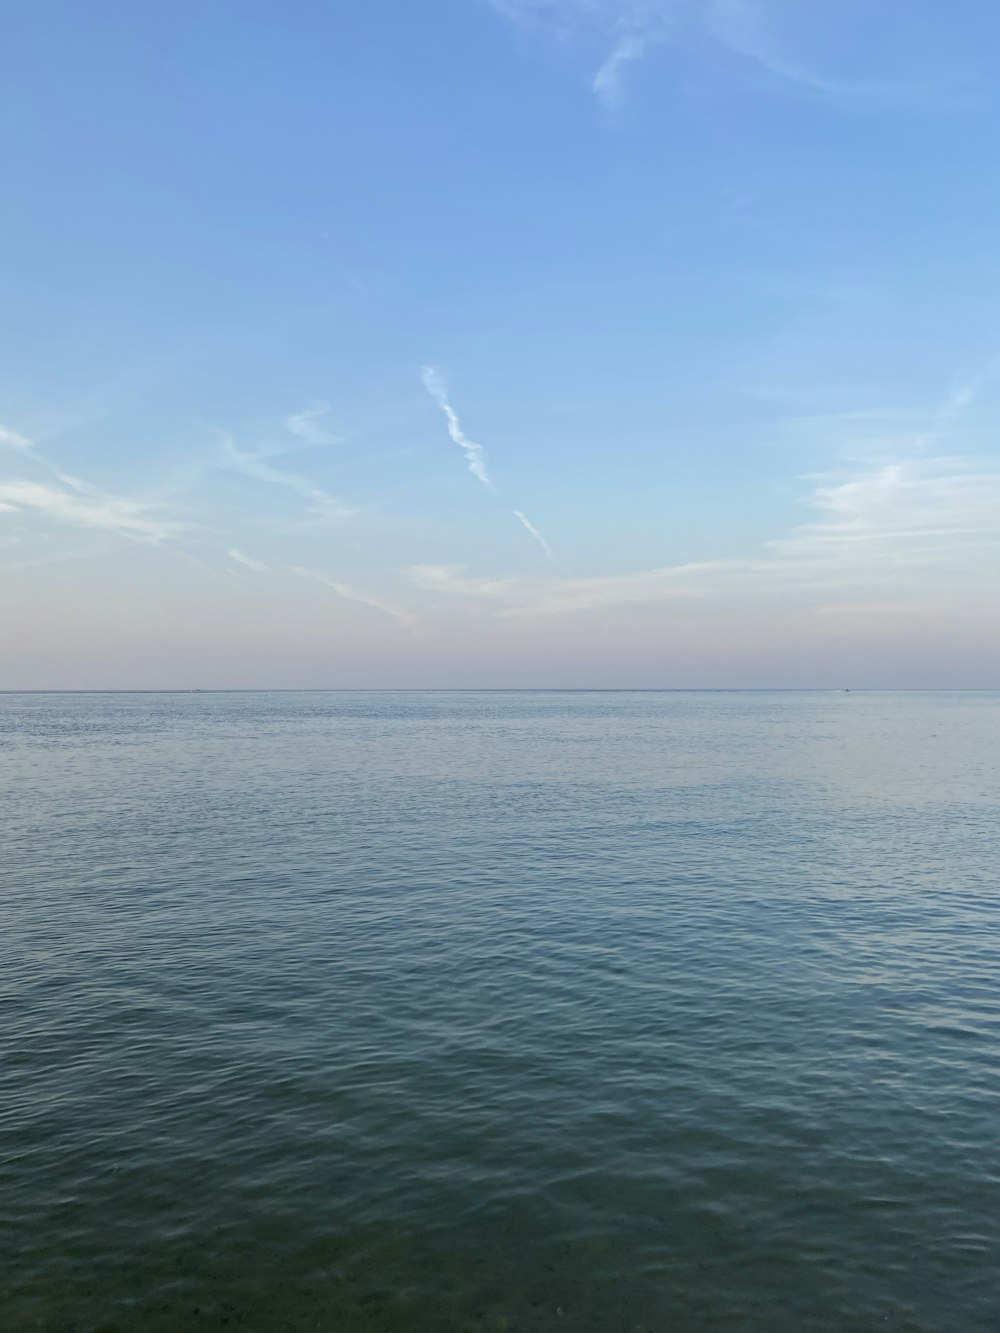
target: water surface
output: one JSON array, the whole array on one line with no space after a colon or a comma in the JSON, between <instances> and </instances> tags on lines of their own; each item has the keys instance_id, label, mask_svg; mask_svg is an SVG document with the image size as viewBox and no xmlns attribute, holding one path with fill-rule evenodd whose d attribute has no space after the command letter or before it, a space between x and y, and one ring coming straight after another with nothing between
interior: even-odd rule
<instances>
[{"instance_id":1,"label":"water surface","mask_svg":"<svg viewBox=\"0 0 1000 1333\"><path fill-rule=\"evenodd\" d=\"M0 1320L14 1332L332 1329L342 1333L531 1330L775 1333L882 1330L969 1333L1000 1328L1000 694L542 693L289 693L0 696L0 1013Z\"/></svg>"}]
</instances>

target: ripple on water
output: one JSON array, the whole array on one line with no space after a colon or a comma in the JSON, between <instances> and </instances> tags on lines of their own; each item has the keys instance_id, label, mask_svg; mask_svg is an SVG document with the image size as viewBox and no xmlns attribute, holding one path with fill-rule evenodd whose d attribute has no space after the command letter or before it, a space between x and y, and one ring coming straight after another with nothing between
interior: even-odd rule
<instances>
[{"instance_id":1,"label":"ripple on water","mask_svg":"<svg viewBox=\"0 0 1000 1333\"><path fill-rule=\"evenodd\" d=\"M963 1333L1000 1327L1000 1155L995 1124L1000 1092L1000 954L995 887L1000 695L830 694L324 694L0 696L0 792L4 807L0 1056L0 1300L11 1330L471 1330L795 1331L892 1329Z\"/></svg>"}]
</instances>

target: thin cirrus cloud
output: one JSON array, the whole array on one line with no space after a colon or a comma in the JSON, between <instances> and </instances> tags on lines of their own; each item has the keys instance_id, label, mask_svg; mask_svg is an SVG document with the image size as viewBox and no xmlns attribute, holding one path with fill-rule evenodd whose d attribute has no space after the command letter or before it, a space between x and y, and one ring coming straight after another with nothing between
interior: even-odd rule
<instances>
[{"instance_id":1,"label":"thin cirrus cloud","mask_svg":"<svg viewBox=\"0 0 1000 1333\"><path fill-rule=\"evenodd\" d=\"M815 475L803 505L813 516L744 558L681 563L619 575L576 578L475 578L452 566L419 565L410 569L411 579L419 588L508 616L569 613L617 605L676 601L717 604L726 599L791 600L819 609L851 599L894 598L904 603L929 596L949 605L987 595L1000 576L1000 467L948 454L955 428L996 376L1000 363L994 356L974 374L958 381L929 414L925 428L901 445L893 436L888 443L894 452L847 475ZM514 515L550 555L549 545L521 510Z\"/></svg>"},{"instance_id":2,"label":"thin cirrus cloud","mask_svg":"<svg viewBox=\"0 0 1000 1333\"><path fill-rule=\"evenodd\" d=\"M411 579L420 589L492 608L502 616L551 615L619 605L679 601L699 603L738 598L804 600L817 609L849 599L887 597L903 604L916 598L939 597L946 604L989 596L1000 574L1000 470L950 457L897 461L846 479L817 478L805 504L818 515L784 537L767 542L759 554L745 559L692 562L604 577L534 580L472 577L451 566L420 565L410 568Z\"/></svg>"},{"instance_id":3,"label":"thin cirrus cloud","mask_svg":"<svg viewBox=\"0 0 1000 1333\"><path fill-rule=\"evenodd\" d=\"M24 436L13 430L0 426L0 444L2 444L20 451L28 452L32 450L32 442Z\"/></svg>"},{"instance_id":4,"label":"thin cirrus cloud","mask_svg":"<svg viewBox=\"0 0 1000 1333\"><path fill-rule=\"evenodd\" d=\"M832 579L902 583L935 571L946 579L950 573L992 570L1000 561L1000 470L957 459L941 457L894 462L847 481L821 478L806 503L820 515L785 538L768 542L768 549L784 561L805 561Z\"/></svg>"},{"instance_id":5,"label":"thin cirrus cloud","mask_svg":"<svg viewBox=\"0 0 1000 1333\"><path fill-rule=\"evenodd\" d=\"M294 564L269 564L248 555L236 547L231 547L227 552L228 557L235 563L257 574L283 573L298 578L318 583L331 589L341 598L370 608L411 630L417 627L417 618L407 611L394 606L347 583L315 569Z\"/></svg>"},{"instance_id":6,"label":"thin cirrus cloud","mask_svg":"<svg viewBox=\"0 0 1000 1333\"><path fill-rule=\"evenodd\" d=\"M288 431L307 443L315 445L333 445L341 442L341 437L319 424L331 412L328 404L322 403L290 415L285 419L285 426Z\"/></svg>"},{"instance_id":7,"label":"thin cirrus cloud","mask_svg":"<svg viewBox=\"0 0 1000 1333\"><path fill-rule=\"evenodd\" d=\"M647 39L637 34L630 34L625 36L616 44L595 75L592 81L592 90L599 99L610 107L617 105L622 97L625 72L629 64L639 60L644 55L648 44Z\"/></svg>"},{"instance_id":8,"label":"thin cirrus cloud","mask_svg":"<svg viewBox=\"0 0 1000 1333\"><path fill-rule=\"evenodd\" d=\"M734 56L761 71L767 77L805 95L811 95L861 111L925 109L934 102L962 104L970 88L964 81L956 82L931 62L919 60L904 72L896 69L886 78L874 67L869 78L846 77L826 68L818 68L807 59L800 58L779 33L773 12L780 7L766 0L711 0L705 9L709 37ZM788 12L800 16L804 14L826 25L811 44L822 50L841 45L829 36L850 35L853 21L857 48L867 64L871 64L873 48L857 18L852 20L838 0L820 0L813 6L788 5ZM869 6L873 19L878 19L878 6ZM856 12L867 16L865 9Z\"/></svg>"},{"instance_id":9,"label":"thin cirrus cloud","mask_svg":"<svg viewBox=\"0 0 1000 1333\"><path fill-rule=\"evenodd\" d=\"M265 573L270 572L271 567L263 562L246 555L239 548L233 547L226 552L230 559L237 563L254 572L261 573Z\"/></svg>"},{"instance_id":10,"label":"thin cirrus cloud","mask_svg":"<svg viewBox=\"0 0 1000 1333\"><path fill-rule=\"evenodd\" d=\"M79 478L66 472L38 451L34 441L13 430L0 426L0 446L5 446L16 451L35 465L57 479L62 485L75 492L92 495L96 493L95 488Z\"/></svg>"},{"instance_id":11,"label":"thin cirrus cloud","mask_svg":"<svg viewBox=\"0 0 1000 1333\"><path fill-rule=\"evenodd\" d=\"M465 455L469 471L489 490L493 487L487 471L484 451L481 446L468 438L462 428L460 421L449 400L446 381L442 373L434 367L427 366L422 369L422 381L427 391L436 403L445 417L449 435L453 442L460 447Z\"/></svg>"},{"instance_id":12,"label":"thin cirrus cloud","mask_svg":"<svg viewBox=\"0 0 1000 1333\"><path fill-rule=\"evenodd\" d=\"M939 449L948 438L953 428L975 403L983 391L995 380L1000 369L1000 356L992 356L973 374L956 381L935 410L926 429L916 435L915 444L918 453L926 454L933 449Z\"/></svg>"},{"instance_id":13,"label":"thin cirrus cloud","mask_svg":"<svg viewBox=\"0 0 1000 1333\"><path fill-rule=\"evenodd\" d=\"M709 11L709 27L712 36L734 54L756 65L775 78L792 83L810 91L835 97L866 100L879 100L904 94L908 90L887 84L866 84L839 80L805 66L783 51L767 29L764 11L750 0L715 0Z\"/></svg>"},{"instance_id":14,"label":"thin cirrus cloud","mask_svg":"<svg viewBox=\"0 0 1000 1333\"><path fill-rule=\"evenodd\" d=\"M31 465L54 477L59 486L23 478L0 482L0 507L7 513L33 514L52 521L105 532L134 540L157 543L180 532L179 525L164 518L153 504L103 492L90 484L66 472L39 453L33 441L11 429L0 426L0 444L14 450Z\"/></svg>"},{"instance_id":15,"label":"thin cirrus cloud","mask_svg":"<svg viewBox=\"0 0 1000 1333\"><path fill-rule=\"evenodd\" d=\"M628 67L643 58L653 46L666 40L675 18L675 5L664 0L487 0L492 9L505 19L520 26L547 32L563 44L581 42L589 49L598 44L606 46L606 52L591 80L591 89L598 100L608 107L616 106L623 95L625 74Z\"/></svg>"},{"instance_id":16,"label":"thin cirrus cloud","mask_svg":"<svg viewBox=\"0 0 1000 1333\"><path fill-rule=\"evenodd\" d=\"M460 568L432 565L419 565L411 567L410 574L415 585L423 590L479 603L488 609L491 605L501 616L555 615L630 603L659 602L698 595L698 588L690 582L707 570L714 571L721 567L715 564L693 564L637 572L625 575L570 579L550 579L540 580L469 577Z\"/></svg>"},{"instance_id":17,"label":"thin cirrus cloud","mask_svg":"<svg viewBox=\"0 0 1000 1333\"><path fill-rule=\"evenodd\" d=\"M317 582L331 589L342 598L371 608L411 630L416 628L418 624L417 618L411 613L364 592L345 582L313 569L295 565L286 566L289 573L297 577Z\"/></svg>"},{"instance_id":18,"label":"thin cirrus cloud","mask_svg":"<svg viewBox=\"0 0 1000 1333\"><path fill-rule=\"evenodd\" d=\"M124 498L98 494L84 496L45 484L28 481L0 482L0 502L7 511L30 511L56 521L97 529L140 540L158 542L177 531L177 525L168 523L154 516L152 506Z\"/></svg>"},{"instance_id":19,"label":"thin cirrus cloud","mask_svg":"<svg viewBox=\"0 0 1000 1333\"><path fill-rule=\"evenodd\" d=\"M863 102L907 101L926 95L925 79L912 87L888 82L866 83L842 79L811 67L785 48L774 35L768 5L746 0L692 0L682 5L673 0L487 0L494 11L510 22L551 35L563 45L590 51L596 43L605 42L607 53L591 79L591 89L601 103L612 108L622 100L628 69L667 43L690 35L696 44L705 38L772 78L814 94ZM819 17L838 17L836 0L818 0L813 11Z\"/></svg>"},{"instance_id":20,"label":"thin cirrus cloud","mask_svg":"<svg viewBox=\"0 0 1000 1333\"><path fill-rule=\"evenodd\" d=\"M313 520L322 522L339 520L352 516L356 511L341 499L310 479L298 474L274 467L262 455L243 452L228 438L224 445L226 462L235 470L258 481L286 490L306 501Z\"/></svg>"}]
</instances>

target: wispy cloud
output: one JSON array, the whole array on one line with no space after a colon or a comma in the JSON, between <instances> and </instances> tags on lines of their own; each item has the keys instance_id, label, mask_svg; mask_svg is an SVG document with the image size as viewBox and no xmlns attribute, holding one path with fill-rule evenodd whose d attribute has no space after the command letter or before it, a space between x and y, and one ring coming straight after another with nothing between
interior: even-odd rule
<instances>
[{"instance_id":1,"label":"wispy cloud","mask_svg":"<svg viewBox=\"0 0 1000 1333\"><path fill-rule=\"evenodd\" d=\"M589 58L592 51L603 47L607 51L591 81L591 88L597 98L607 106L615 106L622 98L625 74L629 65L641 59L653 46L667 39L677 6L675 0L488 0L492 8L504 18L521 26L547 32L563 44L580 44Z\"/></svg>"},{"instance_id":2,"label":"wispy cloud","mask_svg":"<svg viewBox=\"0 0 1000 1333\"><path fill-rule=\"evenodd\" d=\"M592 81L592 88L596 96L608 106L616 106L622 97L624 72L629 64L640 59L646 51L648 40L637 34L630 34L622 37L613 48L596 73Z\"/></svg>"},{"instance_id":3,"label":"wispy cloud","mask_svg":"<svg viewBox=\"0 0 1000 1333\"><path fill-rule=\"evenodd\" d=\"M22 451L30 451L33 447L31 441L17 432L4 427L0 425L0 444Z\"/></svg>"},{"instance_id":4,"label":"wispy cloud","mask_svg":"<svg viewBox=\"0 0 1000 1333\"><path fill-rule=\"evenodd\" d=\"M101 530L144 541L158 542L178 531L177 526L156 516L152 506L124 498L94 493L82 496L77 493L30 481L0 482L0 502L8 509L32 511L53 520Z\"/></svg>"},{"instance_id":5,"label":"wispy cloud","mask_svg":"<svg viewBox=\"0 0 1000 1333\"><path fill-rule=\"evenodd\" d=\"M384 601L324 572L300 565L283 563L271 564L247 555L238 548L232 547L227 552L228 557L236 563L255 573L283 574L321 584L333 590L340 598L369 607L411 630L417 627L418 619L413 614Z\"/></svg>"},{"instance_id":6,"label":"wispy cloud","mask_svg":"<svg viewBox=\"0 0 1000 1333\"><path fill-rule=\"evenodd\" d=\"M772 76L812 91L832 97L872 102L910 97L918 90L897 85L853 82L839 80L805 66L780 49L767 27L762 8L751 0L711 0L708 17L710 30L715 39L739 57L752 62Z\"/></svg>"},{"instance_id":7,"label":"wispy cloud","mask_svg":"<svg viewBox=\"0 0 1000 1333\"><path fill-rule=\"evenodd\" d=\"M554 559L554 554L550 545L546 539L525 514L519 510L513 510L515 516L534 539L541 547L549 559Z\"/></svg>"},{"instance_id":8,"label":"wispy cloud","mask_svg":"<svg viewBox=\"0 0 1000 1333\"><path fill-rule=\"evenodd\" d=\"M29 480L11 480L0 483L0 505L4 512L32 512L55 521L115 533L133 540L158 542L179 532L179 525L164 518L153 504L103 492L94 486L68 473L40 453L31 439L9 428L0 427L0 444L11 449L60 483L58 487Z\"/></svg>"},{"instance_id":9,"label":"wispy cloud","mask_svg":"<svg viewBox=\"0 0 1000 1333\"><path fill-rule=\"evenodd\" d=\"M82 494L95 494L95 488L79 478L67 473L56 464L39 452L34 442L20 433L0 426L0 445L6 446L17 451L69 488Z\"/></svg>"},{"instance_id":10,"label":"wispy cloud","mask_svg":"<svg viewBox=\"0 0 1000 1333\"><path fill-rule=\"evenodd\" d=\"M715 573L724 567L720 562L672 566L613 576L570 579L523 580L478 578L465 575L460 568L431 565L412 566L409 574L416 585L428 591L495 604L503 615L544 615L578 612L595 608L633 603L659 602L697 597L701 590L701 581L706 572Z\"/></svg>"},{"instance_id":11,"label":"wispy cloud","mask_svg":"<svg viewBox=\"0 0 1000 1333\"><path fill-rule=\"evenodd\" d=\"M862 105L880 105L924 100L930 90L925 79L918 83L868 82L852 81L811 67L780 43L768 21L768 5L750 0L486 0L499 15L521 27L549 35L565 47L579 49L582 59L589 59L596 46L607 51L590 83L594 94L605 105L614 106L621 98L628 68L668 41L691 37L691 59L697 59L706 35L731 53L771 77L809 92ZM837 5L815 6L819 18L825 8L836 18Z\"/></svg>"},{"instance_id":12,"label":"wispy cloud","mask_svg":"<svg viewBox=\"0 0 1000 1333\"><path fill-rule=\"evenodd\" d=\"M371 608L392 619L409 629L416 628L417 618L410 613L359 590L346 582L332 577L320 571L296 565L283 566L290 573L297 577L317 582L331 589L342 598Z\"/></svg>"},{"instance_id":13,"label":"wispy cloud","mask_svg":"<svg viewBox=\"0 0 1000 1333\"><path fill-rule=\"evenodd\" d=\"M464 452L470 472L487 488L493 488L487 472L483 448L468 438L463 431L459 419L448 398L446 381L440 371L432 367L424 367L422 374L423 384L446 418L449 436Z\"/></svg>"},{"instance_id":14,"label":"wispy cloud","mask_svg":"<svg viewBox=\"0 0 1000 1333\"><path fill-rule=\"evenodd\" d=\"M225 442L225 458L237 470L259 481L285 489L306 501L313 517L322 521L340 520L351 516L355 511L342 500L311 480L298 474L275 468L260 455L247 453L239 449L230 439Z\"/></svg>"},{"instance_id":15,"label":"wispy cloud","mask_svg":"<svg viewBox=\"0 0 1000 1333\"><path fill-rule=\"evenodd\" d=\"M287 416L285 423L286 429L292 434L311 444L318 445L331 445L340 443L341 438L332 432L323 429L318 423L321 419L329 414L330 408L328 404L322 403Z\"/></svg>"},{"instance_id":16,"label":"wispy cloud","mask_svg":"<svg viewBox=\"0 0 1000 1333\"><path fill-rule=\"evenodd\" d=\"M260 561L246 555L236 547L231 547L227 553L229 558L250 570L255 572L262 573L270 572L271 567Z\"/></svg>"},{"instance_id":17,"label":"wispy cloud","mask_svg":"<svg viewBox=\"0 0 1000 1333\"><path fill-rule=\"evenodd\" d=\"M1000 357L991 357L974 373L956 381L937 406L926 429L919 434L915 442L919 452L926 453L933 449L940 449L948 440L957 423L973 408L984 389L995 380L1000 368Z\"/></svg>"},{"instance_id":18,"label":"wispy cloud","mask_svg":"<svg viewBox=\"0 0 1000 1333\"><path fill-rule=\"evenodd\" d=\"M890 596L905 602L934 596L946 600L989 592L1000 579L1000 468L942 457L904 461L873 468L849 477L816 477L804 503L817 515L746 559L683 563L611 576L535 580L473 577L454 567L421 564L410 569L411 578L421 589L494 607L502 616L570 613L617 605L679 601L718 604L720 600L802 600L814 609L863 597Z\"/></svg>"},{"instance_id":19,"label":"wispy cloud","mask_svg":"<svg viewBox=\"0 0 1000 1333\"><path fill-rule=\"evenodd\" d=\"M976 553L978 561L993 565L1000 555L1000 470L957 459L937 458L894 462L850 479L819 478L806 503L821 516L785 537L767 543L767 550L789 562L804 562L818 573L846 581L908 581L919 574L922 579L930 569L948 569L956 557L964 567L969 553Z\"/></svg>"}]
</instances>

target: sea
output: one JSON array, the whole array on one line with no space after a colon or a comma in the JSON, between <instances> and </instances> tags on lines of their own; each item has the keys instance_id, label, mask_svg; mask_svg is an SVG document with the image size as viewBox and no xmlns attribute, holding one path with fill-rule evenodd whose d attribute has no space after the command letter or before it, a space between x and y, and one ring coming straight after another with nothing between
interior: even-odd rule
<instances>
[{"instance_id":1,"label":"sea","mask_svg":"<svg viewBox=\"0 0 1000 1333\"><path fill-rule=\"evenodd\" d=\"M1000 1330L1000 693L828 692L267 692L2 694L0 702L0 1326L8 1333L283 1333L975 1333Z\"/></svg>"}]
</instances>

